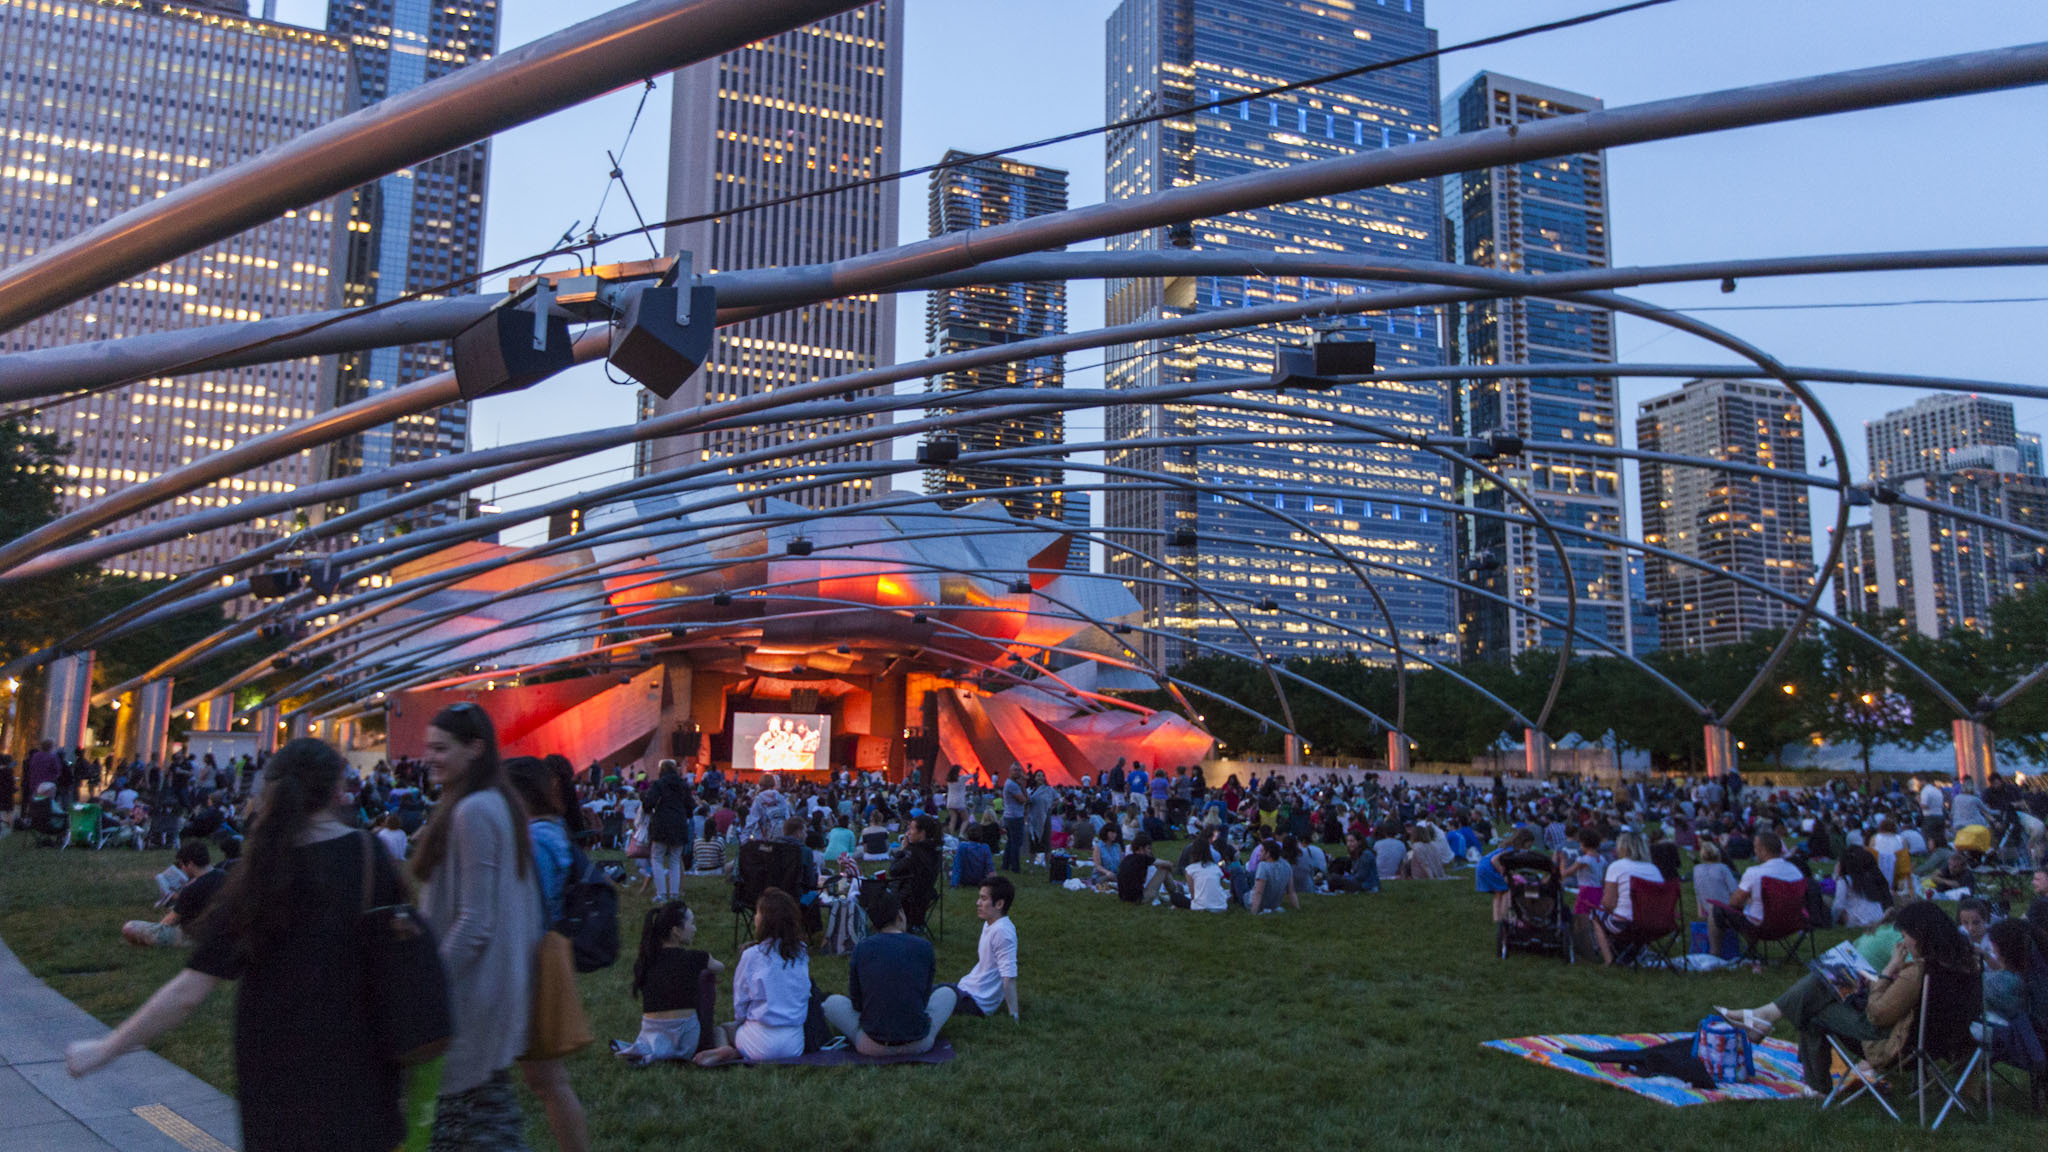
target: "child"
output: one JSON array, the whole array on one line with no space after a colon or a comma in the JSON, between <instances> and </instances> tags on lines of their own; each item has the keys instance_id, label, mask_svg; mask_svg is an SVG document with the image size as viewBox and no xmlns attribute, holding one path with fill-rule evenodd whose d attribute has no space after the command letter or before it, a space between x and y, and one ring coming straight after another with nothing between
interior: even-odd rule
<instances>
[{"instance_id":1,"label":"child","mask_svg":"<svg viewBox=\"0 0 2048 1152\"><path fill-rule=\"evenodd\" d=\"M1492 894L1492 919L1495 924L1509 919L1510 895L1509 885L1496 864L1500 857L1511 852L1526 852L1532 850L1535 842L1532 830L1524 827L1515 829L1506 842L1493 852L1481 857L1475 870L1476 891Z\"/></svg>"},{"instance_id":2,"label":"child","mask_svg":"<svg viewBox=\"0 0 2048 1152\"><path fill-rule=\"evenodd\" d=\"M634 964L632 991L643 1003L643 1017L639 1036L630 1044L612 1041L613 1053L636 1067L652 1061L690 1059L699 1047L698 989L702 972L722 973L724 966L706 952L690 948L695 928L694 917L681 900L674 900L652 907L645 917L640 948Z\"/></svg>"}]
</instances>

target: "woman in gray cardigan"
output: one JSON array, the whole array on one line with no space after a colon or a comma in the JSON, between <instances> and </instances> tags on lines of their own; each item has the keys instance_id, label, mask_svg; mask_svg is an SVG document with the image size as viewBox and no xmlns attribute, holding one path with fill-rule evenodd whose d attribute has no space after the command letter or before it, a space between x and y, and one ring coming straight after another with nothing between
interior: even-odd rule
<instances>
[{"instance_id":1,"label":"woman in gray cardigan","mask_svg":"<svg viewBox=\"0 0 2048 1152\"><path fill-rule=\"evenodd\" d=\"M418 844L412 867L422 886L420 911L436 934L449 983L455 1035L444 1062L431 1147L437 1152L460 1149L525 1149L523 1118L509 1070L526 1046L535 949L543 930L525 814L501 767L493 723L480 706L465 702L443 710L431 722L426 741L426 763L443 792Z\"/></svg>"}]
</instances>

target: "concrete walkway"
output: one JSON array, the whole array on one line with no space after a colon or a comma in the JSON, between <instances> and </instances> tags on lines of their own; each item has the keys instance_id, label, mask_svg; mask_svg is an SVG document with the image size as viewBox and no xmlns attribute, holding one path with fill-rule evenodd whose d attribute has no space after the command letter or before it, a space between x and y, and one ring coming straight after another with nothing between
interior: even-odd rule
<instances>
[{"instance_id":1,"label":"concrete walkway","mask_svg":"<svg viewBox=\"0 0 2048 1152\"><path fill-rule=\"evenodd\" d=\"M104 1035L109 1029L33 976L0 941L0 1152L65 1152L112 1149L140 1152L225 1152L239 1148L239 1117L234 1100L151 1052L130 1053L86 1079L72 1079L64 1068L64 1049L70 1042Z\"/></svg>"}]
</instances>

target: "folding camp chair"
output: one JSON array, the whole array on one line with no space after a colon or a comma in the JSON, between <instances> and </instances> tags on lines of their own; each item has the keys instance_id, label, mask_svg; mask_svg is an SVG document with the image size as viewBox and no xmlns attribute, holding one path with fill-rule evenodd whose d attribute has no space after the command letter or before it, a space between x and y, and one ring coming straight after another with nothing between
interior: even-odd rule
<instances>
[{"instance_id":1,"label":"folding camp chair","mask_svg":"<svg viewBox=\"0 0 2048 1152\"><path fill-rule=\"evenodd\" d=\"M2044 1097L2048 1097L2048 1032L2044 1032L2043 1024L2048 1022L2048 960L2031 948L2026 970L2023 974L2024 990L2021 1013L2012 1021L1994 1024L1987 1021L1978 1037L1985 1049L1986 1077L1986 1119L1992 1116L1993 1077L2018 1087L2005 1070L2009 1067L2027 1074L2030 1106L2037 1113L2043 1109Z\"/></svg>"},{"instance_id":2,"label":"folding camp chair","mask_svg":"<svg viewBox=\"0 0 2048 1152\"><path fill-rule=\"evenodd\" d=\"M755 906L761 894L771 887L780 888L795 899L803 895L803 859L801 846L790 842L757 840L744 843L738 852L734 872L731 907L734 916L733 935L735 951L743 939L752 942Z\"/></svg>"},{"instance_id":3,"label":"folding camp chair","mask_svg":"<svg viewBox=\"0 0 2048 1152\"><path fill-rule=\"evenodd\" d=\"M1651 881L1641 877L1633 877L1628 880L1630 888L1631 919L1628 929L1611 942L1618 964L1641 964L1645 955L1653 955L1668 966L1678 944L1681 925L1678 912L1681 890L1677 880Z\"/></svg>"},{"instance_id":4,"label":"folding camp chair","mask_svg":"<svg viewBox=\"0 0 2048 1152\"><path fill-rule=\"evenodd\" d=\"M1867 1095L1878 1103L1894 1121L1902 1122L1901 1118L1882 1092L1882 1077L1861 1072L1860 1056L1850 1052L1837 1037L1830 1035L1826 1038L1837 1059L1843 1063L1846 1070L1837 1078L1821 1105L1823 1110L1844 1106L1859 1097Z\"/></svg>"},{"instance_id":5,"label":"folding camp chair","mask_svg":"<svg viewBox=\"0 0 2048 1152\"><path fill-rule=\"evenodd\" d=\"M1927 1127L1930 1099L1937 1090L1943 1099L1931 1128L1938 1129L1952 1109L1960 1109L1966 1116L1974 1114L1963 1098L1963 1089L1985 1059L1985 1046L1978 1038L1982 1021L1982 979L1974 973L1955 978L1958 987L1960 1010L1940 1014L1931 1009L1935 975L1931 972L1924 982L1912 1061L1921 1123ZM1987 1100L1991 1090L1987 1074Z\"/></svg>"},{"instance_id":6,"label":"folding camp chair","mask_svg":"<svg viewBox=\"0 0 2048 1152\"><path fill-rule=\"evenodd\" d=\"M1745 916L1739 921L1738 931L1743 941L1745 958L1760 963L1769 961L1770 946L1777 945L1784 948L1780 958L1783 963L1800 963L1802 947L1811 953L1809 959L1817 961L1819 954L1807 908L1806 887L1809 882L1803 878L1795 881L1763 878L1758 899L1762 901L1763 916L1761 922L1749 922Z\"/></svg>"},{"instance_id":7,"label":"folding camp chair","mask_svg":"<svg viewBox=\"0 0 2048 1152\"><path fill-rule=\"evenodd\" d=\"M97 803L77 804L70 810L66 835L60 848L69 848L75 844L84 847L97 848L99 840L101 809Z\"/></svg>"}]
</instances>

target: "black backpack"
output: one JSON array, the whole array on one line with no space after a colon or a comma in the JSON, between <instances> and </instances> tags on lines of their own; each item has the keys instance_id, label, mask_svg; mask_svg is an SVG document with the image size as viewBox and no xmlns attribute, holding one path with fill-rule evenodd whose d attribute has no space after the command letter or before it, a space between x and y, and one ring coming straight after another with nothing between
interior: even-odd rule
<instances>
[{"instance_id":1,"label":"black backpack","mask_svg":"<svg viewBox=\"0 0 2048 1152\"><path fill-rule=\"evenodd\" d=\"M618 897L616 888L608 876L578 848L572 845L570 866L564 880L561 921L554 928L571 941L575 970L580 973L597 971L614 965L619 955Z\"/></svg>"}]
</instances>

